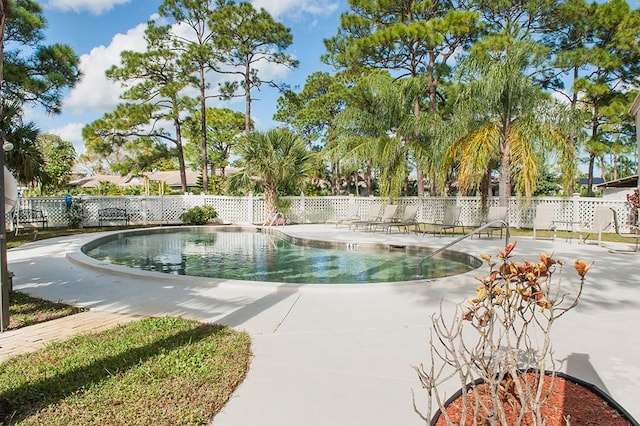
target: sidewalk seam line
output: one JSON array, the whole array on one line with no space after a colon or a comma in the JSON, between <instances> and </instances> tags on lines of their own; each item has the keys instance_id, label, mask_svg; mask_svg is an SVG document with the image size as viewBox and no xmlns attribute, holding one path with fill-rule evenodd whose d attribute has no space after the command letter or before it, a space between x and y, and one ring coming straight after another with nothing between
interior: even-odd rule
<instances>
[{"instance_id":1,"label":"sidewalk seam line","mask_svg":"<svg viewBox=\"0 0 640 426\"><path fill-rule=\"evenodd\" d=\"M295 306L302 295L302 293L299 293L298 296L292 304L281 320L276 326L273 331L273 334L275 334L284 322L291 312Z\"/></svg>"}]
</instances>

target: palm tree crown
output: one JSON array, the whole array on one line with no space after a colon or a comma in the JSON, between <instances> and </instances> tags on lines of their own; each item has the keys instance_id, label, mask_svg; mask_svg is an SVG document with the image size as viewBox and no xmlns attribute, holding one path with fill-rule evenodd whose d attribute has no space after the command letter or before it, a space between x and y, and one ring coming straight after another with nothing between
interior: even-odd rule
<instances>
[{"instance_id":1,"label":"palm tree crown","mask_svg":"<svg viewBox=\"0 0 640 426\"><path fill-rule=\"evenodd\" d=\"M497 57L469 58L461 65L460 72L468 79L468 84L458 100L454 116L454 139L447 152L447 158L459 160L458 183L463 191L486 182L493 168L499 169L499 201L501 206L506 206L511 193L512 177L517 191L528 196L533 195L541 170L545 151L553 147L564 153L559 157L567 161L571 156L565 153L572 148L564 134L569 125L569 116L560 105L545 94L526 71L538 61L538 53L529 42L516 42ZM554 111L554 116L549 115L549 111ZM489 189L485 186L482 193Z\"/></svg>"},{"instance_id":2,"label":"palm tree crown","mask_svg":"<svg viewBox=\"0 0 640 426\"><path fill-rule=\"evenodd\" d=\"M240 165L242 170L229 176L227 183L228 188L243 188L247 190L255 189L264 191L267 210L271 214L277 211L278 194L296 187L300 187L304 181L311 173L314 165L312 153L306 149L305 142L286 128L278 128L263 132L251 132L240 139L236 145L234 150L237 155L241 157Z\"/></svg>"}]
</instances>

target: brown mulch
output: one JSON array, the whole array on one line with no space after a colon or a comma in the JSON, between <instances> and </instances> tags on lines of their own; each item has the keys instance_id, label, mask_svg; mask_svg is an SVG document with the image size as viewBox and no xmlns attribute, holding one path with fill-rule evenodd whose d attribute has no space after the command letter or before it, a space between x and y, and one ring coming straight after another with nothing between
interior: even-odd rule
<instances>
[{"instance_id":1,"label":"brown mulch","mask_svg":"<svg viewBox=\"0 0 640 426\"><path fill-rule=\"evenodd\" d=\"M546 426L565 426L569 418L571 426L629 426L631 423L622 417L618 411L609 405L598 395L589 389L564 378L556 376L553 380L553 389L542 410L541 414L545 421ZM506 398L505 407L506 417L509 425L516 425L520 407L515 397ZM462 396L448 406L446 410L455 424L460 424L461 420ZM466 426L473 424L472 414L468 414L473 405L475 396L472 390L467 395L467 417L465 421ZM487 404L490 400L489 396L483 398L483 389L487 395L487 386L483 384L477 387L480 395ZM535 425L534 420L530 417L523 420L522 425L531 426ZM537 379L538 374L532 373L524 374L530 382ZM548 378L543 385L543 392L547 392L552 381ZM442 426L446 425L444 418L441 414L435 426ZM477 416L478 424L483 424L482 416Z\"/></svg>"}]
</instances>

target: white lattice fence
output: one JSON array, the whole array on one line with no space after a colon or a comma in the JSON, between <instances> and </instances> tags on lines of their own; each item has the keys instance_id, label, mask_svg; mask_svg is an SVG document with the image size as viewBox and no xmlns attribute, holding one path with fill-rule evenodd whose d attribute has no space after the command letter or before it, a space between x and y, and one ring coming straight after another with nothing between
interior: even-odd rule
<instances>
[{"instance_id":1,"label":"white lattice fence","mask_svg":"<svg viewBox=\"0 0 640 426\"><path fill-rule=\"evenodd\" d=\"M252 217L249 218L248 223L264 223L267 219L266 206L265 202L263 198L252 197L250 201L251 203L251 207Z\"/></svg>"},{"instance_id":2,"label":"white lattice fence","mask_svg":"<svg viewBox=\"0 0 640 426\"><path fill-rule=\"evenodd\" d=\"M352 196L338 196L334 197L313 197L319 200L315 207L321 209L322 213L318 215L318 222L325 222L332 219L334 220L347 217L349 206L356 203L356 197Z\"/></svg>"},{"instance_id":3,"label":"white lattice fence","mask_svg":"<svg viewBox=\"0 0 640 426\"><path fill-rule=\"evenodd\" d=\"M572 221L576 220L574 213L579 210L579 206L575 205L573 200L566 198L545 197L543 198L536 198L534 202L530 207L528 221L524 223L526 227L532 227L534 222L536 206L540 204L551 205L554 207L554 220L563 221Z\"/></svg>"},{"instance_id":4,"label":"white lattice fence","mask_svg":"<svg viewBox=\"0 0 640 426\"><path fill-rule=\"evenodd\" d=\"M290 222L299 223L305 223L306 221L305 214L306 216L305 201L305 197L283 197L283 200L291 201L291 205L289 209L286 213L287 220Z\"/></svg>"},{"instance_id":5,"label":"white lattice fence","mask_svg":"<svg viewBox=\"0 0 640 426\"><path fill-rule=\"evenodd\" d=\"M417 199L419 206L418 214L417 219L419 222L430 223L434 223L438 219L439 215L440 206L441 200L435 197L426 197Z\"/></svg>"},{"instance_id":6,"label":"white lattice fence","mask_svg":"<svg viewBox=\"0 0 640 426\"><path fill-rule=\"evenodd\" d=\"M218 217L227 222L236 223L249 223L248 215L249 209L249 197L237 197L215 196L205 196L205 204L213 207L218 214Z\"/></svg>"},{"instance_id":7,"label":"white lattice fence","mask_svg":"<svg viewBox=\"0 0 640 426\"><path fill-rule=\"evenodd\" d=\"M380 203L381 199L377 197L354 197L352 201L354 203L357 205L357 215L360 217L367 217L369 209L371 203ZM329 219L337 219L337 217L333 217Z\"/></svg>"},{"instance_id":8,"label":"white lattice fence","mask_svg":"<svg viewBox=\"0 0 640 426\"><path fill-rule=\"evenodd\" d=\"M81 202L83 211L83 225L88 226L98 226L100 223L98 216L99 211L105 208L119 208L124 209L128 212L131 212L130 205L135 197L110 197L107 196L103 197L82 197L80 201L77 197L72 202L76 203Z\"/></svg>"},{"instance_id":9,"label":"white lattice fence","mask_svg":"<svg viewBox=\"0 0 640 426\"><path fill-rule=\"evenodd\" d=\"M418 208L418 212L416 215L416 220L419 220L420 202L418 197L405 197L400 199L398 203L399 205L398 213L396 216L401 219L405 208L409 206L417 206Z\"/></svg>"},{"instance_id":10,"label":"white lattice fence","mask_svg":"<svg viewBox=\"0 0 640 426\"><path fill-rule=\"evenodd\" d=\"M509 220L510 226L517 228L532 228L534 223L536 210L537 206L541 204L550 205L554 205L554 220L573 221L574 209L576 207L571 199L565 198L548 197L522 198L519 197L510 199L509 212Z\"/></svg>"},{"instance_id":11,"label":"white lattice fence","mask_svg":"<svg viewBox=\"0 0 640 426\"><path fill-rule=\"evenodd\" d=\"M66 205L63 197L41 197L37 198L20 198L15 208L39 210L47 217L49 226L56 227L67 226Z\"/></svg>"},{"instance_id":12,"label":"white lattice fence","mask_svg":"<svg viewBox=\"0 0 640 426\"><path fill-rule=\"evenodd\" d=\"M212 205L216 210L221 220L233 223L263 223L267 218L263 197L241 197L186 195L182 196L158 196L154 197L136 196L74 197L73 203L82 203L85 227L98 225L98 211L103 208L114 207L127 209L133 225L162 224L181 224L180 215L186 210L197 205ZM601 205L613 208L617 211L624 231L628 228L631 210L624 200L578 197L562 198L558 197L513 198L509 202L509 223L514 228L532 228L536 205L549 204L554 206L556 220L579 222L590 226L596 206ZM361 217L366 216L372 203L386 203L385 199L378 197L339 196L335 197L287 197L292 203L288 216L291 221L299 223L323 223L328 220L344 218L350 204L355 204ZM415 205L419 207L417 221L432 223L443 218L446 205L458 205L461 209L461 221L466 226L476 226L485 218L479 197L402 197L397 202L400 206ZM67 227L67 222L65 201L63 197L34 197L19 199L18 208L41 210L47 218L51 227ZM488 206L498 205L498 197L487 199Z\"/></svg>"},{"instance_id":13,"label":"white lattice fence","mask_svg":"<svg viewBox=\"0 0 640 426\"><path fill-rule=\"evenodd\" d=\"M308 197L306 196L302 198L302 203L298 204L299 207L296 211L297 222L306 223L323 223L333 217L340 218L346 217L347 213L348 207L353 201L354 197L345 196L329 197Z\"/></svg>"}]
</instances>

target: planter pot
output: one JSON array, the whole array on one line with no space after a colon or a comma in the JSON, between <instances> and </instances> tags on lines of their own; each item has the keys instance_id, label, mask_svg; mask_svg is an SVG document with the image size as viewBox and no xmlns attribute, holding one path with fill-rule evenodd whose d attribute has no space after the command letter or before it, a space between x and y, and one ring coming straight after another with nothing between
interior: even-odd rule
<instances>
[{"instance_id":1,"label":"planter pot","mask_svg":"<svg viewBox=\"0 0 640 426\"><path fill-rule=\"evenodd\" d=\"M614 426L623 425L640 426L638 422L618 403L596 386L564 373L558 372L555 375L553 392L545 407L549 406L549 413L543 415L547 425L565 425L565 417L571 416L571 424L597 424L601 426ZM455 416L459 419L459 406L462 400L462 388L444 403L445 410L454 419L455 425L459 423ZM430 423L431 426L438 426L447 424L441 410L437 410ZM466 386L468 390L472 387L481 387L484 382L482 378ZM530 371L523 374L538 374ZM467 403L467 412L471 405ZM548 372L544 373L548 375L552 373ZM464 424L470 424L469 420ZM555 414L556 418L552 418Z\"/></svg>"}]
</instances>

